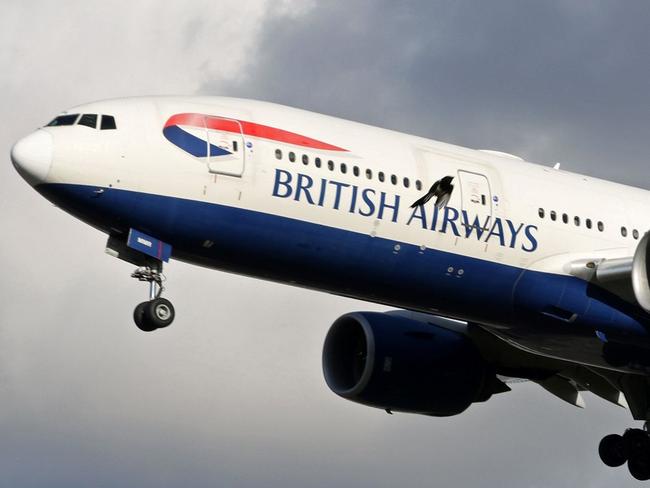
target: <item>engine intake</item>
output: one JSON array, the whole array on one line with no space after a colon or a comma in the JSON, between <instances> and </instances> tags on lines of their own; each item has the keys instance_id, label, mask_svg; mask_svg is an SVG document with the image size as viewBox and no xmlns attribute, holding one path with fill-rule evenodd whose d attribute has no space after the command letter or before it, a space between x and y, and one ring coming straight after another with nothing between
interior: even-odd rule
<instances>
[{"instance_id":1,"label":"engine intake","mask_svg":"<svg viewBox=\"0 0 650 488\"><path fill-rule=\"evenodd\" d=\"M496 378L471 341L462 334L433 324L414 320L399 316L373 312L354 312L342 316L333 323L326 337L323 352L323 372L329 388L339 396L355 402L378 408L437 416L448 416L460 413L474 402L486 400L491 394L490 386Z\"/></svg>"}]
</instances>

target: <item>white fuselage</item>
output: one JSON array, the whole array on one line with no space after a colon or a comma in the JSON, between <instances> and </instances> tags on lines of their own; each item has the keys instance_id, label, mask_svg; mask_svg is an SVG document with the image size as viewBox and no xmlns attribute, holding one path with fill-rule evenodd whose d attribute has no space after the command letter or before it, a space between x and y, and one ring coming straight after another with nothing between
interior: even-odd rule
<instances>
[{"instance_id":1,"label":"white fuselage","mask_svg":"<svg viewBox=\"0 0 650 488\"><path fill-rule=\"evenodd\" d=\"M568 265L579 258L596 260L630 257L646 230L645 217L650 211L650 192L532 163L508 155L464 148L270 103L218 97L163 97L113 100L88 104L67 110L69 114L111 114L117 123L116 130L99 130L78 124L40 128L52 136L52 159L47 171L33 182L45 196L78 217L112 235L122 235L132 226L172 244L174 257L194 263L407 308L428 311L498 327L528 324L536 316L571 317L571 333L594 337L594 330L624 330L625 334L645 334L646 315L637 318L616 304L602 303L576 281L556 281L562 276L573 279ZM433 200L423 207L410 208L437 179L453 176L454 189L446 208L436 209Z\"/></svg>"}]
</instances>

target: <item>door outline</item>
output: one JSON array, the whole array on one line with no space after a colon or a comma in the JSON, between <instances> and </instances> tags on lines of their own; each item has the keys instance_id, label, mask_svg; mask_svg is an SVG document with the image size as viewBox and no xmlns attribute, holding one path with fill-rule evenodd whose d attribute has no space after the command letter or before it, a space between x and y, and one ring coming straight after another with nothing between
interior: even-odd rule
<instances>
[{"instance_id":1,"label":"door outline","mask_svg":"<svg viewBox=\"0 0 650 488\"><path fill-rule=\"evenodd\" d=\"M487 226L482 230L489 230L493 217L494 213L491 184L489 180L485 174L473 171L458 169L457 173L460 185L461 197L461 210L471 211L471 204L483 205L485 206L488 219L485 220ZM463 179L463 175L471 175L478 177L484 181L487 192L487 206L482 201L484 194L482 193L478 195L478 201L474 203L471 199L470 191L468 187L469 181ZM477 214L482 223L485 215Z\"/></svg>"},{"instance_id":2,"label":"door outline","mask_svg":"<svg viewBox=\"0 0 650 488\"><path fill-rule=\"evenodd\" d=\"M220 116L206 116L204 122L206 131L207 153L207 161L208 171L213 174L218 174L242 178L244 172L246 163L245 139L242 125L239 120ZM215 134L215 130L221 133L227 133L231 142L236 142L236 148L228 149L234 156L225 156L221 155L215 156L211 156L210 151L212 145L211 138L215 141L215 146L220 147L214 138ZM220 131L217 129L210 129L208 122L211 119L223 120L235 123L239 129L239 133L227 131Z\"/></svg>"}]
</instances>

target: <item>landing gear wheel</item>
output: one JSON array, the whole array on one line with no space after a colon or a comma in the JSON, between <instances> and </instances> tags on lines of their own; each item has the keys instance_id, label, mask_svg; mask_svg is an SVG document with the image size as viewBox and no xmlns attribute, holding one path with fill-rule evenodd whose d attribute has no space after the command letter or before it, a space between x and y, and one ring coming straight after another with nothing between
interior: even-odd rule
<instances>
[{"instance_id":1,"label":"landing gear wheel","mask_svg":"<svg viewBox=\"0 0 650 488\"><path fill-rule=\"evenodd\" d=\"M650 437L645 430L637 429L627 429L623 435L623 442L625 454L628 459L628 469L631 475L636 479L642 481L650 480Z\"/></svg>"},{"instance_id":2,"label":"landing gear wheel","mask_svg":"<svg viewBox=\"0 0 650 488\"><path fill-rule=\"evenodd\" d=\"M622 436L617 434L611 434L604 437L600 442L598 450L600 458L604 464L610 467L618 467L622 465L626 462L627 458L625 454L624 444Z\"/></svg>"},{"instance_id":3,"label":"landing gear wheel","mask_svg":"<svg viewBox=\"0 0 650 488\"><path fill-rule=\"evenodd\" d=\"M145 309L149 304L149 302L141 302L135 309L133 315L134 321L137 327L141 330L145 332L150 332L155 330L155 326L152 326L149 321L145 316Z\"/></svg>"},{"instance_id":4,"label":"landing gear wheel","mask_svg":"<svg viewBox=\"0 0 650 488\"><path fill-rule=\"evenodd\" d=\"M633 459L628 460L628 469L631 475L636 479L640 481L645 481L650 480L650 460L647 455L647 453L644 453L645 455L639 458Z\"/></svg>"},{"instance_id":5,"label":"landing gear wheel","mask_svg":"<svg viewBox=\"0 0 650 488\"><path fill-rule=\"evenodd\" d=\"M139 281L149 282L149 301L141 303L134 309L134 321L137 327L143 331L149 332L169 326L173 322L175 315L175 311L173 306L170 301L162 297L164 276L162 273L162 262L157 261L138 268L133 272L131 276Z\"/></svg>"},{"instance_id":6,"label":"landing gear wheel","mask_svg":"<svg viewBox=\"0 0 650 488\"><path fill-rule=\"evenodd\" d=\"M143 316L145 321L155 329L164 328L168 326L173 322L175 315L175 311L171 302L164 298L159 297L145 303L144 312Z\"/></svg>"},{"instance_id":7,"label":"landing gear wheel","mask_svg":"<svg viewBox=\"0 0 650 488\"><path fill-rule=\"evenodd\" d=\"M645 460L648 452L650 452L650 437L646 431L639 429L627 429L623 435L623 441L625 454L628 459L641 459Z\"/></svg>"}]
</instances>

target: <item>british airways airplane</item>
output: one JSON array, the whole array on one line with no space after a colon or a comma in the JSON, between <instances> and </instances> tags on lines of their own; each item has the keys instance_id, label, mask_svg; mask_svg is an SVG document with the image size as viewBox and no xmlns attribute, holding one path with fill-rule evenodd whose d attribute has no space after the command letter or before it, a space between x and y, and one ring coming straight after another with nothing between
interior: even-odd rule
<instances>
[{"instance_id":1,"label":"british airways airplane","mask_svg":"<svg viewBox=\"0 0 650 488\"><path fill-rule=\"evenodd\" d=\"M172 258L199 265L387 305L400 309L389 313L354 311L335 320L325 339L322 360L325 380L333 392L346 399L388 411L438 416L457 415L473 404L510 390L507 384L513 378L533 380L555 396L583 408L582 391L590 391L609 402L629 408L634 420L650 420L650 328L649 239L650 192L535 164L497 151L468 149L275 104L222 97L152 97L104 101L71 108L12 146L11 159L18 172L36 191L62 209L108 235L106 252L137 266L133 277L149 284L149 299L135 307L134 321L143 332L169 327L176 315L172 303L161 296L163 263ZM600 459L610 467L626 465L635 479L650 480L650 437L647 425L604 437L599 446Z\"/></svg>"}]
</instances>

